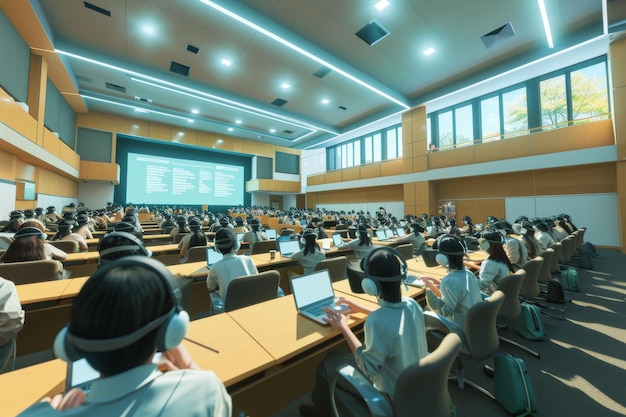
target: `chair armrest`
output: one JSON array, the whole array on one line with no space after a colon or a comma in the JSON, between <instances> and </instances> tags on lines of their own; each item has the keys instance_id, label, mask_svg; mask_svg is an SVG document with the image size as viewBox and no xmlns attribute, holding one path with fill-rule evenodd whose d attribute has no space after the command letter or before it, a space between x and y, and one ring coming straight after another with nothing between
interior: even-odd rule
<instances>
[{"instance_id":1,"label":"chair armrest","mask_svg":"<svg viewBox=\"0 0 626 417\"><path fill-rule=\"evenodd\" d=\"M384 395L374 387L371 381L357 369L351 365L341 365L337 370L332 380L330 388L331 402L334 416L339 417L335 396L335 392L337 385L345 387L349 390L351 389L363 399L372 417L393 417L393 411L391 406Z\"/></svg>"}]
</instances>

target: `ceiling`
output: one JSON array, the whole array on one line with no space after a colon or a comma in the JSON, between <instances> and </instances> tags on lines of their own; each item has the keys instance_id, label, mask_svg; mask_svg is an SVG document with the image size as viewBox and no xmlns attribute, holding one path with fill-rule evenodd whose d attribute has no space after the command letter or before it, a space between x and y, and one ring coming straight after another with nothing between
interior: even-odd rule
<instances>
[{"instance_id":1,"label":"ceiling","mask_svg":"<svg viewBox=\"0 0 626 417\"><path fill-rule=\"evenodd\" d=\"M602 31L602 0L567 0L545 0L555 48L548 48L537 0L389 0L390 6L379 12L373 5L379 0L87 0L32 0L43 24L69 70L89 111L112 113L253 140L298 149L326 146L361 126L427 102L448 93L601 35ZM374 19L391 33L371 46L354 34ZM489 48L480 38L510 22L512 28L504 27ZM188 75L171 72L172 62L188 67ZM427 57L421 52L432 46L436 52ZM220 63L225 58L231 61L230 67ZM188 45L198 49L197 53L189 51ZM274 100L284 100L281 107Z\"/></svg>"}]
</instances>

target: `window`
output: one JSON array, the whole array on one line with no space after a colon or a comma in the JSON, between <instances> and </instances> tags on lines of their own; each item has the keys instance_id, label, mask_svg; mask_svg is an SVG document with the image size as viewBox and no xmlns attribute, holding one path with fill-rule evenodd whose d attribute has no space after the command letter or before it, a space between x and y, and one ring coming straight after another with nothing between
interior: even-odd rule
<instances>
[{"instance_id":1,"label":"window","mask_svg":"<svg viewBox=\"0 0 626 417\"><path fill-rule=\"evenodd\" d=\"M373 155L372 140L372 136L368 136L364 139L365 143L365 163L368 164L373 162Z\"/></svg>"},{"instance_id":2,"label":"window","mask_svg":"<svg viewBox=\"0 0 626 417\"><path fill-rule=\"evenodd\" d=\"M500 128L500 103L499 96L495 96L481 101L481 129L483 141L490 140L499 139L501 133Z\"/></svg>"},{"instance_id":3,"label":"window","mask_svg":"<svg viewBox=\"0 0 626 417\"><path fill-rule=\"evenodd\" d=\"M565 74L544 80L540 82L541 112L541 119L542 127L547 128L557 128L566 126L568 119L568 110L566 92L566 81Z\"/></svg>"},{"instance_id":4,"label":"window","mask_svg":"<svg viewBox=\"0 0 626 417\"><path fill-rule=\"evenodd\" d=\"M453 126L453 122L452 111L447 111L447 112L439 114L438 121L439 133L438 137L439 149L445 148L453 146L454 137Z\"/></svg>"},{"instance_id":5,"label":"window","mask_svg":"<svg viewBox=\"0 0 626 417\"><path fill-rule=\"evenodd\" d=\"M377 162L382 160L382 137L381 133L377 133L373 135L373 162Z\"/></svg>"},{"instance_id":6,"label":"window","mask_svg":"<svg viewBox=\"0 0 626 417\"><path fill-rule=\"evenodd\" d=\"M359 140L354 142L354 165L356 166L361 165L361 141Z\"/></svg>"},{"instance_id":7,"label":"window","mask_svg":"<svg viewBox=\"0 0 626 417\"><path fill-rule=\"evenodd\" d=\"M608 106L607 75L606 66L605 62L601 62L594 65L571 72L570 77L572 104L572 120L577 120L593 118L600 116L606 117L609 110Z\"/></svg>"},{"instance_id":8,"label":"window","mask_svg":"<svg viewBox=\"0 0 626 417\"><path fill-rule=\"evenodd\" d=\"M504 131L505 137L513 137L525 134L528 129L528 113L527 102L526 87L522 87L502 94L502 102L504 125Z\"/></svg>"},{"instance_id":9,"label":"window","mask_svg":"<svg viewBox=\"0 0 626 417\"><path fill-rule=\"evenodd\" d=\"M402 133L401 127L395 127L386 131L386 146L387 144L386 153L386 159L394 159L402 157Z\"/></svg>"},{"instance_id":10,"label":"window","mask_svg":"<svg viewBox=\"0 0 626 417\"><path fill-rule=\"evenodd\" d=\"M455 137L457 146L464 146L473 144L474 135L473 130L472 108L471 104L455 109Z\"/></svg>"},{"instance_id":11,"label":"window","mask_svg":"<svg viewBox=\"0 0 626 417\"><path fill-rule=\"evenodd\" d=\"M432 120L432 116L429 115L427 118L427 142L426 140L427 146L427 151L431 151L430 150L431 143L434 143L432 137L432 126L431 128Z\"/></svg>"}]
</instances>

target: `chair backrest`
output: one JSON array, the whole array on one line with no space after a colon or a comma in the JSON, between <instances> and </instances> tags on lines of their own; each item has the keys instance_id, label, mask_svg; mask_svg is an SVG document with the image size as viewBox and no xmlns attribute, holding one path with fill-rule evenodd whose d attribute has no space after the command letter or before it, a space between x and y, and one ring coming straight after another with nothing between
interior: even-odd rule
<instances>
[{"instance_id":1,"label":"chair backrest","mask_svg":"<svg viewBox=\"0 0 626 417\"><path fill-rule=\"evenodd\" d=\"M395 247L395 248L404 258L406 260L413 258L413 245L409 243L407 244L402 244Z\"/></svg>"},{"instance_id":2,"label":"chair backrest","mask_svg":"<svg viewBox=\"0 0 626 417\"><path fill-rule=\"evenodd\" d=\"M438 253L438 251L430 248L425 248L421 250L421 255L427 267L435 267L440 265L436 262L435 258Z\"/></svg>"},{"instance_id":3,"label":"chair backrest","mask_svg":"<svg viewBox=\"0 0 626 417\"><path fill-rule=\"evenodd\" d=\"M348 261L345 256L338 256L340 257L330 258L326 259L318 263L315 268L315 271L323 270L324 269L328 269L330 277L332 282L340 281L347 278L347 265Z\"/></svg>"},{"instance_id":4,"label":"chair backrest","mask_svg":"<svg viewBox=\"0 0 626 417\"><path fill-rule=\"evenodd\" d=\"M8 343L3 346L0 346L0 374L6 371L10 371L14 370L15 365L16 353L16 342L15 338Z\"/></svg>"},{"instance_id":5,"label":"chair backrest","mask_svg":"<svg viewBox=\"0 0 626 417\"><path fill-rule=\"evenodd\" d=\"M541 290L539 286L539 273L543 264L544 260L541 256L538 256L532 259L531 259L523 265L523 269L527 272L526 278L523 280L521 290L520 288L520 293L523 297L530 298L535 297L540 294Z\"/></svg>"},{"instance_id":6,"label":"chair backrest","mask_svg":"<svg viewBox=\"0 0 626 417\"><path fill-rule=\"evenodd\" d=\"M392 405L394 412L394 417L450 417L450 398L448 388L448 378L450 370L461 347L461 339L456 333L448 333L435 350L423 358L417 363L406 368L398 377Z\"/></svg>"},{"instance_id":7,"label":"chair backrest","mask_svg":"<svg viewBox=\"0 0 626 417\"><path fill-rule=\"evenodd\" d=\"M280 275L278 271L274 270L269 271L237 278L231 281L228 286L228 290L224 302L224 310L227 312L272 299L277 298Z\"/></svg>"},{"instance_id":8,"label":"chair backrest","mask_svg":"<svg viewBox=\"0 0 626 417\"><path fill-rule=\"evenodd\" d=\"M189 233L184 232L183 233L179 233L174 236L174 243L177 244Z\"/></svg>"},{"instance_id":9,"label":"chair backrest","mask_svg":"<svg viewBox=\"0 0 626 417\"><path fill-rule=\"evenodd\" d=\"M569 261L571 257L571 253L572 239L568 236L560 241L561 247L560 257L559 262L564 263L568 262Z\"/></svg>"},{"instance_id":10,"label":"chair backrest","mask_svg":"<svg viewBox=\"0 0 626 417\"><path fill-rule=\"evenodd\" d=\"M567 248L567 256L569 261L576 252L576 239L572 234L561 241L561 244L562 242L564 248Z\"/></svg>"},{"instance_id":11,"label":"chair backrest","mask_svg":"<svg viewBox=\"0 0 626 417\"><path fill-rule=\"evenodd\" d=\"M13 281L16 285L54 280L58 279L61 274L62 268L62 264L55 260L41 260L39 261L28 261L0 264L0 277L2 277Z\"/></svg>"},{"instance_id":12,"label":"chair backrest","mask_svg":"<svg viewBox=\"0 0 626 417\"><path fill-rule=\"evenodd\" d=\"M515 320L521 313L521 307L519 298L520 290L523 282L526 277L527 273L524 269L520 269L513 274L505 277L499 281L497 289L503 292L505 296L505 299L500 309L499 315L506 320Z\"/></svg>"},{"instance_id":13,"label":"chair backrest","mask_svg":"<svg viewBox=\"0 0 626 417\"><path fill-rule=\"evenodd\" d=\"M79 245L77 241L71 240L57 240L53 241L49 241L48 243L53 246L67 253L77 253L79 249Z\"/></svg>"},{"instance_id":14,"label":"chair backrest","mask_svg":"<svg viewBox=\"0 0 626 417\"><path fill-rule=\"evenodd\" d=\"M538 277L538 281L541 283L548 283L552 279L551 270L552 259L553 259L555 255L555 251L549 247L539 255L544 259L544 261L540 269Z\"/></svg>"},{"instance_id":15,"label":"chair backrest","mask_svg":"<svg viewBox=\"0 0 626 417\"><path fill-rule=\"evenodd\" d=\"M268 240L264 241L259 241L255 242L252 248L252 254L256 254L267 253L271 250L275 250L277 249L276 244L276 240Z\"/></svg>"},{"instance_id":16,"label":"chair backrest","mask_svg":"<svg viewBox=\"0 0 626 417\"><path fill-rule=\"evenodd\" d=\"M554 255L552 257L550 264L550 271L553 272L558 272L560 269L559 265L559 261L561 258L562 243L558 242L549 247L554 251Z\"/></svg>"},{"instance_id":17,"label":"chair backrest","mask_svg":"<svg viewBox=\"0 0 626 417\"><path fill-rule=\"evenodd\" d=\"M361 282L365 276L365 272L360 268L359 262L348 262L346 270L349 281L350 288L353 293L364 293L364 292L361 286Z\"/></svg>"},{"instance_id":18,"label":"chair backrest","mask_svg":"<svg viewBox=\"0 0 626 417\"><path fill-rule=\"evenodd\" d=\"M499 346L499 336L496 325L496 319L506 296L502 291L496 290L490 297L475 304L469 309L464 324L464 333L467 351L472 358L479 360L483 360L492 356L497 350Z\"/></svg>"},{"instance_id":19,"label":"chair backrest","mask_svg":"<svg viewBox=\"0 0 626 417\"><path fill-rule=\"evenodd\" d=\"M464 240L467 246L467 249L471 251L480 250L479 242L477 238L473 236L465 235L467 236L463 236L463 240Z\"/></svg>"},{"instance_id":20,"label":"chair backrest","mask_svg":"<svg viewBox=\"0 0 626 417\"><path fill-rule=\"evenodd\" d=\"M188 263L206 261L207 254L206 251L207 247L205 246L194 246L196 247L189 248L187 252L188 256Z\"/></svg>"}]
</instances>

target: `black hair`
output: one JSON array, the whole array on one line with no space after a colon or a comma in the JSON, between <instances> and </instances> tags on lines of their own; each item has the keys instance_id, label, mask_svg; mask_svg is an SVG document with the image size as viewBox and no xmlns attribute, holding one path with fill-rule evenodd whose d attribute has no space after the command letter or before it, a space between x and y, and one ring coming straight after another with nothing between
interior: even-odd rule
<instances>
[{"instance_id":1,"label":"black hair","mask_svg":"<svg viewBox=\"0 0 626 417\"><path fill-rule=\"evenodd\" d=\"M314 232L310 231L312 232L307 232L303 235L304 243L305 241L304 246L303 253L305 256L309 254L314 254L316 249L320 251L320 248L316 240L316 236Z\"/></svg>"},{"instance_id":2,"label":"black hair","mask_svg":"<svg viewBox=\"0 0 626 417\"><path fill-rule=\"evenodd\" d=\"M137 249L128 249L116 251L113 251L104 255L100 254L99 259L100 265L122 258L133 255L145 255L144 248L134 240L129 237L121 236L120 234L128 232L122 232L116 231L114 235L110 234L103 236L99 243L98 248L99 253L111 248L125 246L132 246ZM130 232L129 235L133 235Z\"/></svg>"},{"instance_id":3,"label":"black hair","mask_svg":"<svg viewBox=\"0 0 626 417\"><path fill-rule=\"evenodd\" d=\"M433 248L446 255L448 259L448 269L453 270L464 270L464 259L467 249L464 243L460 238L449 235L443 235L433 244Z\"/></svg>"},{"instance_id":4,"label":"black hair","mask_svg":"<svg viewBox=\"0 0 626 417\"><path fill-rule=\"evenodd\" d=\"M396 276L401 274L401 264L397 257L392 252L380 250L370 256L368 260L369 262L367 268L368 274L372 277L387 277ZM380 286L379 298L387 302L396 303L400 302L402 297L401 288L401 280L396 281L377 281Z\"/></svg>"},{"instance_id":5,"label":"black hair","mask_svg":"<svg viewBox=\"0 0 626 417\"><path fill-rule=\"evenodd\" d=\"M359 241L360 240L359 246L370 246L371 244L371 238L370 238L368 233L367 226L363 225L359 225L357 230L358 230Z\"/></svg>"},{"instance_id":6,"label":"black hair","mask_svg":"<svg viewBox=\"0 0 626 417\"><path fill-rule=\"evenodd\" d=\"M173 306L173 301L169 290L163 280L153 270L139 265L113 268L96 280L91 279L87 281L73 302L70 319L69 332L75 336L91 339L107 339L127 335L168 312ZM155 349L155 340L157 328L131 345L109 352L84 352L84 356L92 367L105 376L118 374L147 362Z\"/></svg>"},{"instance_id":7,"label":"black hair","mask_svg":"<svg viewBox=\"0 0 626 417\"><path fill-rule=\"evenodd\" d=\"M215 248L224 255L231 252L236 242L236 235L229 227L223 227L217 231L215 235Z\"/></svg>"},{"instance_id":8,"label":"black hair","mask_svg":"<svg viewBox=\"0 0 626 417\"><path fill-rule=\"evenodd\" d=\"M207 244L207 239L205 233L201 230L197 230L190 232L189 248L195 247L198 246L206 246Z\"/></svg>"}]
</instances>

